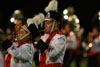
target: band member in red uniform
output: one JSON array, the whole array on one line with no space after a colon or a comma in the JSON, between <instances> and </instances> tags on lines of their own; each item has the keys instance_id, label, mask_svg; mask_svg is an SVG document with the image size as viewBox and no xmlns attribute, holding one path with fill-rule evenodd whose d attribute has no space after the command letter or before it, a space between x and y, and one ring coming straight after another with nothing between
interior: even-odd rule
<instances>
[{"instance_id":1,"label":"band member in red uniform","mask_svg":"<svg viewBox=\"0 0 100 67\"><path fill-rule=\"evenodd\" d=\"M15 30L16 32L13 32L14 34L11 34L12 36L14 36L12 41L11 40L6 41L5 43L3 43L3 47L4 45L9 45L8 47L6 47L6 52L8 48L11 47L11 46L14 40L16 40L17 37L18 35L18 33L22 25L25 24L25 20L21 18L18 18L16 19ZM5 55L6 57L5 57L5 65L6 65L6 67L10 67L11 55L9 54L8 53ZM15 36L14 36L15 35Z\"/></svg>"},{"instance_id":2,"label":"band member in red uniform","mask_svg":"<svg viewBox=\"0 0 100 67\"><path fill-rule=\"evenodd\" d=\"M33 24L31 24L28 28L27 25L21 26L21 28L19 30L17 38L17 41L13 42L12 46L9 48L7 49L9 50L7 50L9 54L8 55L6 58L6 65L7 63L6 67L20 67L18 66L23 67L32 67L32 62L35 50L33 46L32 39L35 39L33 38L37 37L38 33L39 33L35 25ZM10 63L7 62L8 59ZM34 31L34 36L33 34Z\"/></svg>"},{"instance_id":3,"label":"band member in red uniform","mask_svg":"<svg viewBox=\"0 0 100 67\"><path fill-rule=\"evenodd\" d=\"M65 29L66 28L67 35L66 33L66 50L63 63L63 67L67 67L65 66L70 67L70 65L75 57L76 53L77 44L76 43L76 36L73 30L74 29L74 25L72 23L68 22L66 25Z\"/></svg>"},{"instance_id":4,"label":"band member in red uniform","mask_svg":"<svg viewBox=\"0 0 100 67\"><path fill-rule=\"evenodd\" d=\"M98 26L96 27L94 27L93 30L93 40L94 41L90 42L89 47L90 48L88 52L88 62L87 67L100 67L100 30Z\"/></svg>"},{"instance_id":5,"label":"band member in red uniform","mask_svg":"<svg viewBox=\"0 0 100 67\"><path fill-rule=\"evenodd\" d=\"M62 17L61 16L58 12L53 11L49 11L49 12L46 18L45 19L45 33L42 37L41 35L41 38L38 43L37 45L37 49L38 47L41 51L40 56L40 67L62 67L64 54L65 52L65 47L66 49L65 45L66 47L65 43L66 45L66 38L64 34L63 36L63 34L59 29L59 25Z\"/></svg>"}]
</instances>

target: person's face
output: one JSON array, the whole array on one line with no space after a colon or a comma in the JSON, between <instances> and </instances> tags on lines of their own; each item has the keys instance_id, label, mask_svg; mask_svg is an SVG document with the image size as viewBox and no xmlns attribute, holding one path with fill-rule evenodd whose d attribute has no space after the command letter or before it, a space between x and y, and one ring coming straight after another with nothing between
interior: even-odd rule
<instances>
[{"instance_id":1,"label":"person's face","mask_svg":"<svg viewBox=\"0 0 100 67\"><path fill-rule=\"evenodd\" d=\"M96 36L98 35L98 31L95 27L93 30L93 35Z\"/></svg>"},{"instance_id":2,"label":"person's face","mask_svg":"<svg viewBox=\"0 0 100 67\"><path fill-rule=\"evenodd\" d=\"M65 33L64 31L65 34L70 32L70 26L67 24L66 24L64 29Z\"/></svg>"},{"instance_id":3,"label":"person's face","mask_svg":"<svg viewBox=\"0 0 100 67\"><path fill-rule=\"evenodd\" d=\"M45 30L46 32L50 32L50 31L52 27L52 22L45 22Z\"/></svg>"},{"instance_id":4,"label":"person's face","mask_svg":"<svg viewBox=\"0 0 100 67\"><path fill-rule=\"evenodd\" d=\"M23 29L21 27L18 33L18 38L20 38L26 34L27 32Z\"/></svg>"},{"instance_id":5,"label":"person's face","mask_svg":"<svg viewBox=\"0 0 100 67\"><path fill-rule=\"evenodd\" d=\"M88 33L88 37L87 37L89 41L91 41L93 36L93 34L94 33L90 32Z\"/></svg>"},{"instance_id":6,"label":"person's face","mask_svg":"<svg viewBox=\"0 0 100 67\"><path fill-rule=\"evenodd\" d=\"M91 32L89 32L88 35L89 38L93 36L93 33Z\"/></svg>"},{"instance_id":7,"label":"person's face","mask_svg":"<svg viewBox=\"0 0 100 67\"><path fill-rule=\"evenodd\" d=\"M13 37L12 35L8 35L7 37L10 41L11 39L12 41Z\"/></svg>"},{"instance_id":8,"label":"person's face","mask_svg":"<svg viewBox=\"0 0 100 67\"><path fill-rule=\"evenodd\" d=\"M3 33L3 31L0 27L0 33Z\"/></svg>"},{"instance_id":9,"label":"person's face","mask_svg":"<svg viewBox=\"0 0 100 67\"><path fill-rule=\"evenodd\" d=\"M69 9L73 15L74 12L74 9L75 8L71 7Z\"/></svg>"},{"instance_id":10,"label":"person's face","mask_svg":"<svg viewBox=\"0 0 100 67\"><path fill-rule=\"evenodd\" d=\"M21 22L22 24L21 20L16 20L16 23L15 28L16 32L18 32L21 26Z\"/></svg>"}]
</instances>

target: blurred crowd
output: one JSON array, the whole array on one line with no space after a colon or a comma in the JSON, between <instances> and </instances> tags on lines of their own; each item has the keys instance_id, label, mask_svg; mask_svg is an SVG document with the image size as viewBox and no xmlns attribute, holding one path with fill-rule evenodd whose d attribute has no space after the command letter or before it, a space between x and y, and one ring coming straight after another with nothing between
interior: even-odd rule
<instances>
[{"instance_id":1,"label":"blurred crowd","mask_svg":"<svg viewBox=\"0 0 100 67\"><path fill-rule=\"evenodd\" d=\"M77 16L77 15L74 14L74 9L73 7L69 7L64 10L63 15L58 12L57 9L57 4L58 4L56 0L52 0L49 4L45 9L45 11L38 14L32 18L28 18L28 19L23 16L21 11L19 10L15 11L12 16L10 20L10 22L5 33L0 27L0 67L32 67L33 63L33 61L35 62L35 66L38 67L71 67L71 65L73 62L74 60L75 64L74 67L81 67L82 65L82 63L87 62L86 67L100 67L100 30L98 26L93 27L92 30L93 31L88 31L87 36L84 36L85 31L84 28L80 27L80 22Z\"/></svg>"}]
</instances>

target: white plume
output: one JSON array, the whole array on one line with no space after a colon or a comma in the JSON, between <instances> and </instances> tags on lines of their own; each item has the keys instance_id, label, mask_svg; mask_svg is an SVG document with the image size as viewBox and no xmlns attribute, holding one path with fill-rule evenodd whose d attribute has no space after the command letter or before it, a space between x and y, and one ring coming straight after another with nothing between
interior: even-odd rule
<instances>
[{"instance_id":1,"label":"white plume","mask_svg":"<svg viewBox=\"0 0 100 67\"><path fill-rule=\"evenodd\" d=\"M35 16L32 18L28 18L27 21L28 27L30 24L34 24L38 27L39 24L43 22L45 17L43 13L39 13L39 14Z\"/></svg>"},{"instance_id":2,"label":"white plume","mask_svg":"<svg viewBox=\"0 0 100 67\"><path fill-rule=\"evenodd\" d=\"M53 11L57 11L58 5L58 4L57 0L51 0L48 5L45 9L45 12L48 12L52 10Z\"/></svg>"}]
</instances>

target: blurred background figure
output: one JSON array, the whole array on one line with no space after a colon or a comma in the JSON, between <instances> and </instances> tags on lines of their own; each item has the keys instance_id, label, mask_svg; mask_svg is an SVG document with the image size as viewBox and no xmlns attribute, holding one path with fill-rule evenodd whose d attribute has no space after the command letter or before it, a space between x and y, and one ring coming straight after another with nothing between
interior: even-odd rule
<instances>
[{"instance_id":1,"label":"blurred background figure","mask_svg":"<svg viewBox=\"0 0 100 67\"><path fill-rule=\"evenodd\" d=\"M0 28L0 41L4 41L6 38L4 31ZM1 46L1 45L0 44L0 46Z\"/></svg>"},{"instance_id":2,"label":"blurred background figure","mask_svg":"<svg viewBox=\"0 0 100 67\"><path fill-rule=\"evenodd\" d=\"M63 10L63 20L64 20L64 22L67 22L67 25L66 25L66 31L67 31L66 37L67 41L66 44L67 46L66 46L66 52L65 51L64 64L63 64L63 67L66 67L67 66L70 67L74 59L74 61L77 54L79 54L79 51L78 48L80 45L79 45L81 43L77 44L77 36L76 35L77 33L80 30L80 24L79 25L80 22L76 14L73 13L75 13L74 7L71 6ZM82 38L81 35L78 37L78 42L81 42ZM77 66L79 66L79 64L77 63ZM68 22L67 21L68 21Z\"/></svg>"},{"instance_id":3,"label":"blurred background figure","mask_svg":"<svg viewBox=\"0 0 100 67\"><path fill-rule=\"evenodd\" d=\"M99 27L94 27L93 30L93 41L90 43L89 44L90 49L88 53L88 67L100 67L100 31Z\"/></svg>"},{"instance_id":4,"label":"blurred background figure","mask_svg":"<svg viewBox=\"0 0 100 67\"><path fill-rule=\"evenodd\" d=\"M77 46L76 51L76 55L75 59L76 67L81 67L81 63L83 58L84 48L82 47L82 43L84 39L83 32L84 34L84 30L85 29L81 28L80 29L77 33L76 35L77 39Z\"/></svg>"},{"instance_id":5,"label":"blurred background figure","mask_svg":"<svg viewBox=\"0 0 100 67\"><path fill-rule=\"evenodd\" d=\"M4 58L2 54L2 46L1 48L2 42L3 42L5 38L3 30L1 28L0 30L0 67L4 67ZM2 38L3 36L4 38Z\"/></svg>"},{"instance_id":6,"label":"blurred background figure","mask_svg":"<svg viewBox=\"0 0 100 67\"><path fill-rule=\"evenodd\" d=\"M79 25L80 21L75 13L75 11L74 7L70 6L69 7L63 10L63 18L64 20L68 20L70 22L75 26L73 31L76 33L78 30L79 32L80 27L80 23Z\"/></svg>"},{"instance_id":7,"label":"blurred background figure","mask_svg":"<svg viewBox=\"0 0 100 67\"><path fill-rule=\"evenodd\" d=\"M4 67L4 58L0 49L0 67Z\"/></svg>"},{"instance_id":8,"label":"blurred background figure","mask_svg":"<svg viewBox=\"0 0 100 67\"><path fill-rule=\"evenodd\" d=\"M9 21L8 25L8 29L9 27L10 29L13 33L15 35L17 35L18 32L20 27L25 24L26 24L25 21L26 21L24 17L23 12L22 10L15 10L12 14Z\"/></svg>"},{"instance_id":9,"label":"blurred background figure","mask_svg":"<svg viewBox=\"0 0 100 67\"><path fill-rule=\"evenodd\" d=\"M70 67L71 64L74 59L75 59L76 53L75 54L77 44L76 43L76 36L74 32L74 25L70 22L69 21L66 25L66 33L67 31L66 38L66 50L63 63L63 67L67 67L65 66Z\"/></svg>"},{"instance_id":10,"label":"blurred background figure","mask_svg":"<svg viewBox=\"0 0 100 67\"><path fill-rule=\"evenodd\" d=\"M7 50L10 46L11 47L13 39L13 34L11 33L7 33L6 36L7 37L6 40L3 41L2 45L2 49L4 56L7 54Z\"/></svg>"},{"instance_id":11,"label":"blurred background figure","mask_svg":"<svg viewBox=\"0 0 100 67\"><path fill-rule=\"evenodd\" d=\"M88 53L90 50L92 46L91 45L93 41L93 33L92 32L88 32L87 37L83 39L82 46L84 50L84 52L83 57L87 58L88 57Z\"/></svg>"}]
</instances>

